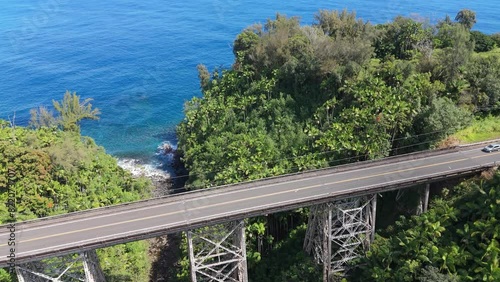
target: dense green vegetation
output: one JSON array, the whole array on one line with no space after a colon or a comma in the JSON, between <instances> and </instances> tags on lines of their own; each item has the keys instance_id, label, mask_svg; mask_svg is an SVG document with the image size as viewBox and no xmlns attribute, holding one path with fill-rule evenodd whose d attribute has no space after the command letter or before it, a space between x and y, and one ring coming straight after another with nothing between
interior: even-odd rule
<instances>
[{"instance_id":1,"label":"dense green vegetation","mask_svg":"<svg viewBox=\"0 0 500 282\"><path fill-rule=\"evenodd\" d=\"M471 125L457 132L450 137L455 139L462 143L471 143L483 141L496 139L500 139L500 117L491 115L483 118L479 118L474 120Z\"/></svg>"},{"instance_id":2,"label":"dense green vegetation","mask_svg":"<svg viewBox=\"0 0 500 282\"><path fill-rule=\"evenodd\" d=\"M215 185L237 182L360 160L371 159L433 147L448 136L468 126L476 117L495 113L500 103L500 63L494 49L498 44L498 34L490 36L471 30L476 21L475 12L462 9L453 22L449 17L434 25L399 16L389 23L374 25L357 18L355 14L345 11L320 11L315 15L316 22L311 26L301 26L298 18L288 18L280 15L262 25L251 26L238 35L234 43L235 60L231 69L216 69L211 74L204 65L198 66L203 97L191 99L185 106L185 118L178 127L179 149L183 155L182 159L189 172L187 188L198 189ZM283 235L280 230L270 231L270 227L292 218L295 226L287 226L287 230L301 227L307 217L297 211L286 215L249 220L249 251L250 279L259 273L255 269L268 269L267 281L314 281L308 278L277 271L280 261L267 259L283 251L282 246L292 246L299 231L292 231L293 236ZM310 262L307 257L294 254L300 251L289 247L287 256L297 258L296 266L305 275L318 270L309 268ZM430 277L450 274L437 262L417 265ZM258 230L270 247L260 253L255 249ZM263 224L264 230L255 228L255 224ZM398 224L398 230L411 224ZM443 248L439 254L455 249Z\"/></svg>"},{"instance_id":3,"label":"dense green vegetation","mask_svg":"<svg viewBox=\"0 0 500 282\"><path fill-rule=\"evenodd\" d=\"M204 65L198 66L203 97L193 99L186 104L185 118L178 127L179 149L189 174L186 189L198 189L362 160L372 159L429 148L472 124L473 141L487 128L496 128L494 115L500 105L500 63L498 53L500 34L488 35L471 30L476 22L475 12L468 10L459 11L454 22L448 17L434 25L399 16L390 23L375 25L357 18L354 13L322 10L316 13L314 25L304 27L297 18L278 15L264 24L252 26L238 35L234 43L235 60L231 69L217 69L210 73ZM0 223L53 215L141 199L149 196L150 182L144 179L134 179L89 138L80 136L79 122L84 119L97 119L100 112L74 93L67 92L61 102L54 102L57 117L44 107L32 111L31 128L19 127L0 120L0 199L7 205L0 205ZM352 280L437 281L477 280L499 280L497 222L500 175L489 182L467 182L433 204L433 209L421 217L403 218L377 238L370 253L359 262L364 267L352 272ZM247 225L249 278L254 281L318 281L320 270L300 248L307 218L307 208L291 212L250 219ZM136 242L97 251L108 281L146 281L149 269L145 242ZM15 219L8 212L8 191L15 191ZM180 262L182 269L175 278L186 282L188 262L185 256ZM0 281L10 281L8 275L0 269ZM489 114L493 116L478 123L478 118Z\"/></svg>"},{"instance_id":4,"label":"dense green vegetation","mask_svg":"<svg viewBox=\"0 0 500 282\"><path fill-rule=\"evenodd\" d=\"M149 196L151 186L148 179L133 179L129 173L118 167L116 159L106 154L103 148L96 145L92 139L80 136L78 122L85 118L97 119L98 111L89 104L89 100L83 101L74 93L67 92L62 102L54 102L58 114L55 118L50 112L43 108L32 112L32 128L15 126L6 121L0 120L0 202L5 203L0 206L0 223L19 221L138 200ZM104 271L109 281L147 281L148 274L147 242L134 242L103 249L98 251ZM0 269L0 281L11 281L5 271ZM12 218L8 208L13 206L7 204L15 201L15 210Z\"/></svg>"},{"instance_id":5,"label":"dense green vegetation","mask_svg":"<svg viewBox=\"0 0 500 282\"><path fill-rule=\"evenodd\" d=\"M253 179L337 163L340 158L367 159L390 155L400 147L416 143L429 142L420 147L426 147L470 123L474 114L493 111L498 106L500 91L500 67L498 56L474 56L474 41L468 26L444 20L434 27L408 18L398 17L391 23L375 26L356 18L354 13L319 11L314 26L300 26L298 18L287 18L279 15L262 26L252 26L237 36L234 44L235 62L231 70L216 70L211 74L200 64L199 72L203 93L203 98L194 98L186 104L186 118L178 127L179 144L185 164L190 172L189 185L194 188ZM462 18L457 16L469 25L476 20ZM424 136L420 138L406 138L415 135Z\"/></svg>"},{"instance_id":6,"label":"dense green vegetation","mask_svg":"<svg viewBox=\"0 0 500 282\"><path fill-rule=\"evenodd\" d=\"M500 217L500 173L496 173L491 181L471 181L465 182L453 189L453 193L432 203L432 208L425 214L408 218L402 217L387 236L377 238L365 258L358 262L361 266L355 274L351 281L500 281L500 268L499 264L500 244L499 240L500 228L498 221Z\"/></svg>"}]
</instances>

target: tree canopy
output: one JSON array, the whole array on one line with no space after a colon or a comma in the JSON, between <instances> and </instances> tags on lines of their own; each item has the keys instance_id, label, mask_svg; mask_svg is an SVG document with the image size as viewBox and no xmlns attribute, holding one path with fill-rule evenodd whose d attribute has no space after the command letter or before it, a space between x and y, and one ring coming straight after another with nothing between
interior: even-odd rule
<instances>
[{"instance_id":1,"label":"tree canopy","mask_svg":"<svg viewBox=\"0 0 500 282\"><path fill-rule=\"evenodd\" d=\"M457 21L469 30L476 24L476 13L473 11L468 9L464 9L460 11L459 11L456 16L455 19Z\"/></svg>"},{"instance_id":2,"label":"tree canopy","mask_svg":"<svg viewBox=\"0 0 500 282\"><path fill-rule=\"evenodd\" d=\"M476 21L473 11L462 10L454 23L449 17L435 25L400 16L388 23L375 25L358 18L354 12L321 10L315 16L315 22L309 26L301 25L299 18L280 15L262 25L253 25L243 31L236 37L233 50L235 61L231 69L216 69L212 73L203 65L198 66L202 96L194 98L185 104L185 119L178 125L179 151L189 174L187 189L194 189L255 179L356 161L377 158L434 147L446 137L469 124L474 117L484 113L494 113L499 103L498 73L500 66L496 55L478 56L474 50L475 44L486 44L498 37L488 36L488 40L469 30ZM249 266L266 271L278 267L265 259L283 251L280 247L293 242L297 237L288 237L272 228L290 218L294 218L294 226L287 225L287 230L298 228L307 221L302 210L290 214L249 220ZM457 273L443 271L443 264L418 264L402 261L412 272L411 279L455 281ZM300 274L287 275L278 271L270 271L269 281L300 281L314 277L315 270L306 258L296 254L299 250L291 248L288 253L300 261L297 268L305 270ZM459 250L451 245L426 254L445 260L464 260ZM428 223L421 218L428 234L423 239L428 244L440 239L437 232L442 232L442 223ZM270 250L257 250L262 236L271 246ZM389 270L382 268L380 277L388 277ZM371 269L370 275L379 270Z\"/></svg>"},{"instance_id":3,"label":"tree canopy","mask_svg":"<svg viewBox=\"0 0 500 282\"><path fill-rule=\"evenodd\" d=\"M131 174L119 167L115 158L106 154L104 149L96 145L91 138L80 136L76 123L83 118L94 118L99 111L93 110L87 100L81 103L78 96L67 92L63 101L54 103L61 114L64 131L55 126L53 116L44 108L39 109L37 119L38 129L16 126L12 126L8 121L0 120L0 203L0 224L43 217L138 200L149 197L152 187L150 181L144 178L132 178ZM148 278L149 263L147 259L147 242L134 242L98 250L98 254L108 281L143 281ZM9 275L0 268L0 281L4 282L11 281ZM9 201L15 201L15 211L9 210ZM14 199L8 195L15 195Z\"/></svg>"},{"instance_id":4,"label":"tree canopy","mask_svg":"<svg viewBox=\"0 0 500 282\"><path fill-rule=\"evenodd\" d=\"M31 110L31 125L36 128L45 127L61 126L62 130L80 132L79 123L81 120L88 119L95 120L99 119L100 110L93 107L91 103L92 99L90 98L81 101L79 96L74 92L66 91L62 101L57 101L53 100L53 107L59 114L58 118L53 116L52 112L43 107Z\"/></svg>"}]
</instances>

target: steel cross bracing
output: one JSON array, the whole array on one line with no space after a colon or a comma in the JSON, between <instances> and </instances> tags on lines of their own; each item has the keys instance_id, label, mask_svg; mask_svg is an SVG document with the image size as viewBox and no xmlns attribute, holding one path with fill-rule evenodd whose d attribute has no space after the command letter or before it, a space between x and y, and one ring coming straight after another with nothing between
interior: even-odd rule
<instances>
[{"instance_id":1,"label":"steel cross bracing","mask_svg":"<svg viewBox=\"0 0 500 282\"><path fill-rule=\"evenodd\" d=\"M374 234L376 207L376 195L366 196L346 199L311 207L307 231L304 243L305 252L312 253L316 261L324 266L324 278L326 282L331 273L344 271L349 261L360 256L368 248L370 243L373 239Z\"/></svg>"},{"instance_id":2,"label":"steel cross bracing","mask_svg":"<svg viewBox=\"0 0 500 282\"><path fill-rule=\"evenodd\" d=\"M191 276L192 282L206 281L209 282L215 281L220 282L224 281L241 282L248 282L247 273L246 251L245 236L245 225L243 220L239 221L234 221L226 224L207 227L188 231L187 233L191 270Z\"/></svg>"},{"instance_id":3,"label":"steel cross bracing","mask_svg":"<svg viewBox=\"0 0 500 282\"><path fill-rule=\"evenodd\" d=\"M16 266L16 273L19 282L45 282L49 281L54 282L74 282L78 281L91 282L104 282L105 278L100 266L95 250L91 250L82 253L47 259L40 261L27 263Z\"/></svg>"}]
</instances>

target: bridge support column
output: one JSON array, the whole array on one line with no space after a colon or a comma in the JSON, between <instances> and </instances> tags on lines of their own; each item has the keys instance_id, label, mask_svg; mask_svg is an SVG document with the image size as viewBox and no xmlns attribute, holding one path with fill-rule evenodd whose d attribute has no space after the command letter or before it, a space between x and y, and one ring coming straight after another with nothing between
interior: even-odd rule
<instances>
[{"instance_id":1,"label":"bridge support column","mask_svg":"<svg viewBox=\"0 0 500 282\"><path fill-rule=\"evenodd\" d=\"M245 225L243 220L220 225L212 226L188 231L187 235L189 252L191 269L191 278L192 282L207 281L211 282L214 281L221 282L225 281L240 282L248 282L247 269L245 235Z\"/></svg>"},{"instance_id":2,"label":"bridge support column","mask_svg":"<svg viewBox=\"0 0 500 282\"><path fill-rule=\"evenodd\" d=\"M427 212L428 207L429 195L430 185L428 182L425 187L421 190L419 192L420 197L419 198L419 202L416 211L416 215L420 215L423 213Z\"/></svg>"},{"instance_id":3,"label":"bridge support column","mask_svg":"<svg viewBox=\"0 0 500 282\"><path fill-rule=\"evenodd\" d=\"M309 253L312 253L317 263L323 264L323 280L327 282L332 274L346 270L347 264L349 261L360 256L369 246L374 237L376 206L376 195L366 196L346 199L311 207L307 231L304 243L304 250Z\"/></svg>"},{"instance_id":4,"label":"bridge support column","mask_svg":"<svg viewBox=\"0 0 500 282\"><path fill-rule=\"evenodd\" d=\"M91 250L77 254L69 255L61 257L45 259L41 261L33 262L22 264L16 267L16 273L19 282L45 282L49 281L53 282L70 281L101 282L105 282L104 275L100 267L98 259L95 250Z\"/></svg>"},{"instance_id":5,"label":"bridge support column","mask_svg":"<svg viewBox=\"0 0 500 282\"><path fill-rule=\"evenodd\" d=\"M424 213L427 212L428 208L429 195L430 189L430 183L427 183L424 189L423 202L423 211Z\"/></svg>"}]
</instances>

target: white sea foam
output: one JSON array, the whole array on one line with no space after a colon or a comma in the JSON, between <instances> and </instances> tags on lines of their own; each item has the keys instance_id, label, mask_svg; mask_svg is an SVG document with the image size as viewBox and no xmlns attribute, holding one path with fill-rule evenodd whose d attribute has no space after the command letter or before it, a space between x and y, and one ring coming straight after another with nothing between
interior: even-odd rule
<instances>
[{"instance_id":1,"label":"white sea foam","mask_svg":"<svg viewBox=\"0 0 500 282\"><path fill-rule=\"evenodd\" d=\"M170 178L170 174L157 165L149 163L144 163L135 159L131 159L126 158L118 160L118 165L124 169L132 173L133 176L138 177L142 176L147 177L153 180L162 181L166 180Z\"/></svg>"},{"instance_id":2,"label":"white sea foam","mask_svg":"<svg viewBox=\"0 0 500 282\"><path fill-rule=\"evenodd\" d=\"M134 177L144 176L156 181L164 181L170 178L170 175L165 169L166 166L171 166L173 161L173 155L178 146L167 141L166 141L157 146L156 159L155 161L149 163L136 159L128 158L124 158L118 159L118 165L124 169L132 173Z\"/></svg>"}]
</instances>

